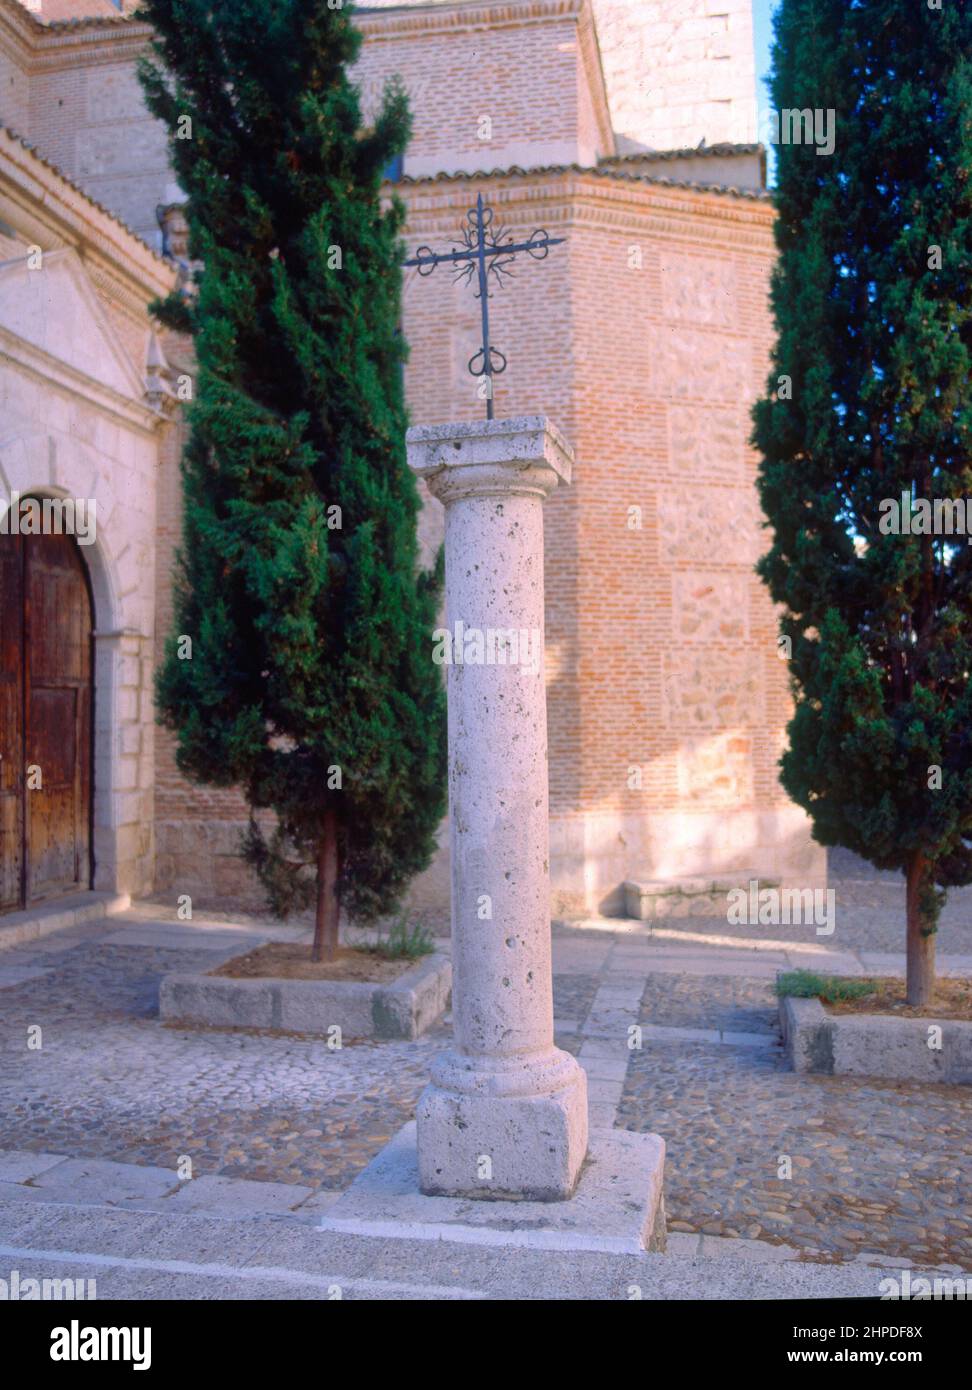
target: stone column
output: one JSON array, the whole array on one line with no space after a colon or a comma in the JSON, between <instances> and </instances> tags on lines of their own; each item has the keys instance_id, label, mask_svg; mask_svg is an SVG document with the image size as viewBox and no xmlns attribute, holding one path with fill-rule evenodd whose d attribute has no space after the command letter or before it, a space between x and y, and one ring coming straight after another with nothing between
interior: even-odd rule
<instances>
[{"instance_id":1,"label":"stone column","mask_svg":"<svg viewBox=\"0 0 972 1390\"><path fill-rule=\"evenodd\" d=\"M566 1199L572 1192L587 1149L586 1076L573 1057L554 1044L549 896L546 704L543 652L544 600L543 501L556 485L570 481L572 450L543 416L411 429L408 434L408 462L445 506L447 641L439 641L439 656L447 659L452 903L454 1050L439 1056L416 1113L420 1188L427 1194L488 1198Z\"/></svg>"}]
</instances>

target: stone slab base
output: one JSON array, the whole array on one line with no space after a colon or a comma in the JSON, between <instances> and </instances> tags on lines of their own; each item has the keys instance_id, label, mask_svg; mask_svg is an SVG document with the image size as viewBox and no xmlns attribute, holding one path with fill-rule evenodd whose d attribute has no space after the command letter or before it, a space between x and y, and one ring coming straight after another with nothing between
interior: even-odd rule
<instances>
[{"instance_id":1,"label":"stone slab base","mask_svg":"<svg viewBox=\"0 0 972 1390\"><path fill-rule=\"evenodd\" d=\"M736 871L728 875L691 877L664 880L644 878L631 879L624 883L625 909L629 917L647 921L692 917L713 917L726 919L728 892L738 889L748 893L751 880L758 880L760 888L779 888L781 879L761 876L755 871Z\"/></svg>"},{"instance_id":2,"label":"stone slab base","mask_svg":"<svg viewBox=\"0 0 972 1390\"><path fill-rule=\"evenodd\" d=\"M799 1072L972 1085L972 1022L858 1014L836 1015L829 1013L817 998L784 997L780 1001L780 1018L786 1052L795 1070ZM933 1027L941 1028L940 1038L928 1032ZM942 1045L929 1047L930 1037Z\"/></svg>"},{"instance_id":3,"label":"stone slab base","mask_svg":"<svg viewBox=\"0 0 972 1390\"><path fill-rule=\"evenodd\" d=\"M33 906L24 911L3 914L0 918L0 948L18 946L58 931L94 922L127 910L132 902L129 895L103 891L84 891Z\"/></svg>"},{"instance_id":4,"label":"stone slab base","mask_svg":"<svg viewBox=\"0 0 972 1390\"><path fill-rule=\"evenodd\" d=\"M337 1026L344 1038L415 1039L440 1019L448 1006L451 989L451 963L446 955L437 952L419 961L388 986L358 982L236 978L206 974L175 973L161 981L159 1011L161 1019L167 1023L274 1030L325 1037Z\"/></svg>"},{"instance_id":5,"label":"stone slab base","mask_svg":"<svg viewBox=\"0 0 972 1390\"><path fill-rule=\"evenodd\" d=\"M462 1094L430 1083L420 1097L416 1111L419 1183L423 1194L482 1200L550 1202L568 1199L573 1194L588 1148L588 1106L586 1074L567 1053L552 1054L568 1066L565 1084L538 1095Z\"/></svg>"},{"instance_id":6,"label":"stone slab base","mask_svg":"<svg viewBox=\"0 0 972 1390\"><path fill-rule=\"evenodd\" d=\"M419 1184L415 1121L407 1123L329 1209L318 1229L331 1232L389 1238L444 1240L465 1244L618 1253L664 1250L666 1237L663 1194L664 1142L658 1135L595 1128L590 1134L588 1155L572 1198L554 1202L481 1200L422 1195Z\"/></svg>"}]
</instances>

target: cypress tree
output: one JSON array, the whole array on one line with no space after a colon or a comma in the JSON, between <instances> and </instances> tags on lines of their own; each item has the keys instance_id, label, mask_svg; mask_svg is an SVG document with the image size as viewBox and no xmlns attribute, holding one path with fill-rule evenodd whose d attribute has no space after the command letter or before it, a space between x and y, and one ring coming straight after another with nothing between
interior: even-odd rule
<instances>
[{"instance_id":1,"label":"cypress tree","mask_svg":"<svg viewBox=\"0 0 972 1390\"><path fill-rule=\"evenodd\" d=\"M279 914L316 902L315 958L334 956L340 906L361 921L389 910L434 852L436 827L445 809L445 696L430 650L441 585L441 565L421 570L415 531L420 499L404 455L403 344L399 331L402 204L381 200L383 172L409 139L405 93L390 85L375 121L366 127L348 70L361 44L348 6L322 0L145 0L140 14L155 27L154 53L142 63L141 78L149 109L167 125L173 168L186 195L191 257L204 265L193 297L176 294L155 308L164 324L192 335L198 370L182 467L184 522L178 565L175 625L156 684L161 719L177 733L177 765L193 780L243 789L252 813L244 850Z\"/></svg>"},{"instance_id":2,"label":"cypress tree","mask_svg":"<svg viewBox=\"0 0 972 1390\"><path fill-rule=\"evenodd\" d=\"M778 260L772 294L778 337L767 395L755 409L754 442L764 458L758 483L773 542L758 569L782 610L782 634L789 647L795 704L781 776L786 790L812 817L816 838L826 846L846 845L882 869L900 869L905 877L908 1002L926 1004L933 994L935 930L948 887L972 882L972 625L972 549L964 534L949 534L972 491L968 406L972 354L972 7L947 0L784 0L776 20L772 89L774 109L834 111L836 143L830 156L808 143L780 144L776 195Z\"/></svg>"}]
</instances>

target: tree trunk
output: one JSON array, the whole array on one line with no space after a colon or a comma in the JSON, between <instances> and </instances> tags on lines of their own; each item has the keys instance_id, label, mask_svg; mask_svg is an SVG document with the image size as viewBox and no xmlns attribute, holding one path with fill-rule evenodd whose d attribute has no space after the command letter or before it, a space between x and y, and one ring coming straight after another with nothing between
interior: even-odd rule
<instances>
[{"instance_id":1,"label":"tree trunk","mask_svg":"<svg viewBox=\"0 0 972 1390\"><path fill-rule=\"evenodd\" d=\"M317 963L323 959L330 961L335 959L338 945L339 903L336 892L338 873L338 848L336 816L332 810L325 813L323 832L318 848L317 873L317 896L314 939L311 959Z\"/></svg>"},{"instance_id":2,"label":"tree trunk","mask_svg":"<svg viewBox=\"0 0 972 1390\"><path fill-rule=\"evenodd\" d=\"M921 892L928 866L925 857L919 853L908 860L906 894L907 916L907 1004L917 1006L931 1003L935 982L935 933L926 929L933 924L927 923L921 908Z\"/></svg>"}]
</instances>

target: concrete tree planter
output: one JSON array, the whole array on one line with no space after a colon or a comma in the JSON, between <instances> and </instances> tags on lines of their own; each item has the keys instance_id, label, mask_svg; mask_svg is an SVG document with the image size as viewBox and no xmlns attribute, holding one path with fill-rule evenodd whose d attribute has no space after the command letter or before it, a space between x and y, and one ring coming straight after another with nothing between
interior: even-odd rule
<instances>
[{"instance_id":1,"label":"concrete tree planter","mask_svg":"<svg viewBox=\"0 0 972 1390\"><path fill-rule=\"evenodd\" d=\"M910 1080L972 1086L972 1022L857 1013L840 1015L828 1013L818 998L783 997L778 1001L785 1049L795 1071L831 1075L853 1075L892 1080ZM941 1028L941 1048L929 1047L929 1028Z\"/></svg>"},{"instance_id":2,"label":"concrete tree planter","mask_svg":"<svg viewBox=\"0 0 972 1390\"><path fill-rule=\"evenodd\" d=\"M164 977L160 991L159 1017L166 1023L227 1028L265 1029L327 1037L331 1029L339 1026L343 1039L415 1039L437 1022L448 1006L451 989L451 963L444 954L435 953L421 959L388 985L344 981L237 978L207 974L178 973Z\"/></svg>"}]
</instances>

